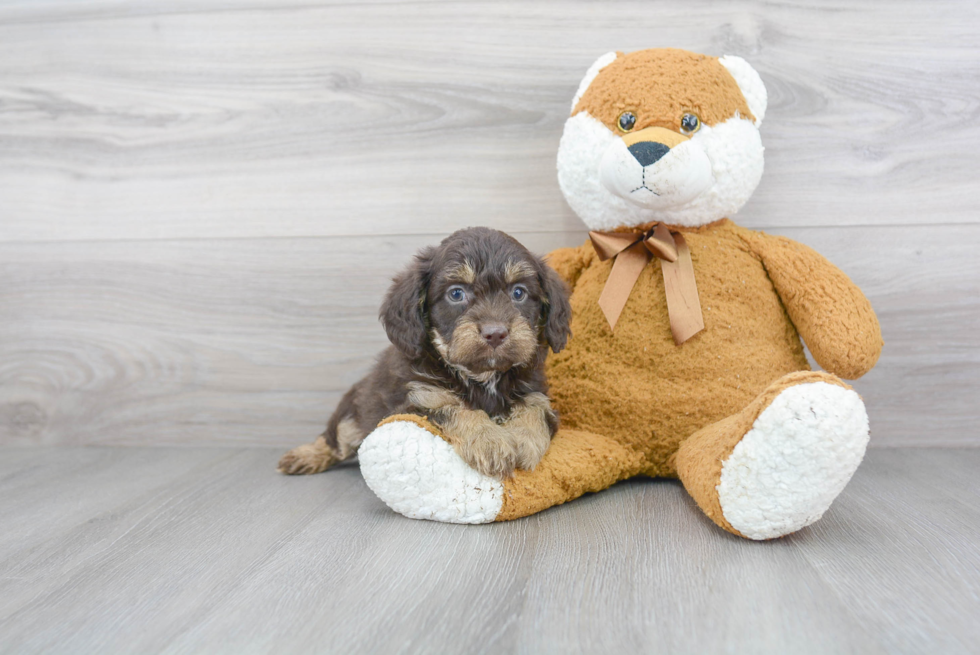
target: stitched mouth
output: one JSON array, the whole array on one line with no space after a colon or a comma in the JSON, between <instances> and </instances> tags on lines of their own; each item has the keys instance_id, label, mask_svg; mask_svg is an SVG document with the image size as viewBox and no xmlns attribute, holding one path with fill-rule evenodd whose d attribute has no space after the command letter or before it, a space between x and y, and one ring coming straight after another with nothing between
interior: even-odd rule
<instances>
[{"instance_id":1,"label":"stitched mouth","mask_svg":"<svg viewBox=\"0 0 980 655\"><path fill-rule=\"evenodd\" d=\"M631 194L636 192L642 189L645 189L654 195L659 196L661 195L648 187L644 184L630 191Z\"/></svg>"},{"instance_id":2,"label":"stitched mouth","mask_svg":"<svg viewBox=\"0 0 980 655\"><path fill-rule=\"evenodd\" d=\"M646 167L643 167L641 170L642 179L641 177L641 185L630 191L630 194L634 193L642 189L645 189L654 195L659 197L660 194L647 187L645 183L645 177Z\"/></svg>"}]
</instances>

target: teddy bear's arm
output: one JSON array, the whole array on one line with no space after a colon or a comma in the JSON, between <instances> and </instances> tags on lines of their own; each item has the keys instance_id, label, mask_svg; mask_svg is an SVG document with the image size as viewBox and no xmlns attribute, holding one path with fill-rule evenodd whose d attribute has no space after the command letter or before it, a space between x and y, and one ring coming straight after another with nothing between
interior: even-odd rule
<instances>
[{"instance_id":1,"label":"teddy bear's arm","mask_svg":"<svg viewBox=\"0 0 980 655\"><path fill-rule=\"evenodd\" d=\"M761 259L791 319L819 365L826 370L847 379L856 379L870 371L879 358L883 344L879 322L867 298L848 276L811 248L783 237L754 233L750 239L751 247Z\"/></svg>"},{"instance_id":2,"label":"teddy bear's arm","mask_svg":"<svg viewBox=\"0 0 980 655\"><path fill-rule=\"evenodd\" d=\"M583 270L589 265L595 255L594 250L588 241L583 246L556 249L545 257L546 262L551 266L568 285L570 289L574 289L576 283Z\"/></svg>"}]
</instances>

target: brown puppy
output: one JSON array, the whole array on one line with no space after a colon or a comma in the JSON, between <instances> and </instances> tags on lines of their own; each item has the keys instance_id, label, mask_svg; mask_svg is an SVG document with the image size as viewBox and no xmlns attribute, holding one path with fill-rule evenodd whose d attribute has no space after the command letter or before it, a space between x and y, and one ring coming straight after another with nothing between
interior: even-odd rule
<instances>
[{"instance_id":1,"label":"brown puppy","mask_svg":"<svg viewBox=\"0 0 980 655\"><path fill-rule=\"evenodd\" d=\"M558 353L569 337L570 310L567 287L554 271L507 234L486 228L471 228L451 234L439 246L423 249L410 267L395 279L379 314L392 345L382 353L372 371L345 394L322 435L314 443L298 447L282 457L278 470L288 474L315 474L355 454L362 440L385 416L412 412L427 417L458 440L456 448L462 458L479 472L496 477L508 477L515 468L533 469L543 456L559 423L547 397L544 364L548 346Z\"/></svg>"}]
</instances>

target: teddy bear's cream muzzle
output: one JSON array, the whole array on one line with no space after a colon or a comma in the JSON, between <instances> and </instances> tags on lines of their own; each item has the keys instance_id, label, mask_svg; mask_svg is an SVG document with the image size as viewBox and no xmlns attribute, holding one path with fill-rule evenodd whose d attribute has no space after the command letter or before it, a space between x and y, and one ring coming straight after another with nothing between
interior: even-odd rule
<instances>
[{"instance_id":1,"label":"teddy bear's cream muzzle","mask_svg":"<svg viewBox=\"0 0 980 655\"><path fill-rule=\"evenodd\" d=\"M668 129L659 127L650 127L630 133L610 143L601 160L599 173L601 182L610 192L639 207L651 209L665 209L681 207L708 190L714 182L710 160L698 141Z\"/></svg>"}]
</instances>

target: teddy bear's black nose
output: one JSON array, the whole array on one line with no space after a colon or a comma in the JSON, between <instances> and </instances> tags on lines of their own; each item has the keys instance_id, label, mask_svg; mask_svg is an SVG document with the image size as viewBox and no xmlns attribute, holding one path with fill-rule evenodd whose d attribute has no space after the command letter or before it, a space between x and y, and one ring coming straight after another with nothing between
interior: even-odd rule
<instances>
[{"instance_id":1,"label":"teddy bear's black nose","mask_svg":"<svg viewBox=\"0 0 980 655\"><path fill-rule=\"evenodd\" d=\"M651 141L641 141L634 144L628 147L629 151L642 166L648 166L656 162L669 152L670 148L663 144Z\"/></svg>"}]
</instances>

